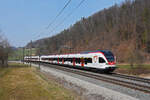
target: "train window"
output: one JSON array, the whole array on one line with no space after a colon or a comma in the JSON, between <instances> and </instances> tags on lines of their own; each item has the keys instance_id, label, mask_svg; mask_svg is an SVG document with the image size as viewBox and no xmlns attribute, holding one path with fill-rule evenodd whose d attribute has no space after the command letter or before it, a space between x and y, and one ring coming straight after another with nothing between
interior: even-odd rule
<instances>
[{"instance_id":1,"label":"train window","mask_svg":"<svg viewBox=\"0 0 150 100\"><path fill-rule=\"evenodd\" d=\"M92 63L92 58L84 58L84 60L85 64L90 63Z\"/></svg>"},{"instance_id":2,"label":"train window","mask_svg":"<svg viewBox=\"0 0 150 100\"><path fill-rule=\"evenodd\" d=\"M53 58L54 61L57 61L57 58Z\"/></svg>"},{"instance_id":3,"label":"train window","mask_svg":"<svg viewBox=\"0 0 150 100\"><path fill-rule=\"evenodd\" d=\"M84 58L84 63L87 64L87 58Z\"/></svg>"},{"instance_id":4,"label":"train window","mask_svg":"<svg viewBox=\"0 0 150 100\"><path fill-rule=\"evenodd\" d=\"M73 58L70 58L71 64L73 62Z\"/></svg>"},{"instance_id":5,"label":"train window","mask_svg":"<svg viewBox=\"0 0 150 100\"><path fill-rule=\"evenodd\" d=\"M44 60L43 57L42 60Z\"/></svg>"},{"instance_id":6,"label":"train window","mask_svg":"<svg viewBox=\"0 0 150 100\"><path fill-rule=\"evenodd\" d=\"M55 58L56 61L58 61L58 58Z\"/></svg>"},{"instance_id":7,"label":"train window","mask_svg":"<svg viewBox=\"0 0 150 100\"><path fill-rule=\"evenodd\" d=\"M92 58L87 58L87 62L90 63L92 63Z\"/></svg>"},{"instance_id":8,"label":"train window","mask_svg":"<svg viewBox=\"0 0 150 100\"><path fill-rule=\"evenodd\" d=\"M66 58L66 61L69 61L69 58Z\"/></svg>"},{"instance_id":9,"label":"train window","mask_svg":"<svg viewBox=\"0 0 150 100\"><path fill-rule=\"evenodd\" d=\"M67 58L64 58L64 62L68 61L67 60Z\"/></svg>"},{"instance_id":10,"label":"train window","mask_svg":"<svg viewBox=\"0 0 150 100\"><path fill-rule=\"evenodd\" d=\"M71 58L65 58L64 61L66 61L71 62Z\"/></svg>"},{"instance_id":11,"label":"train window","mask_svg":"<svg viewBox=\"0 0 150 100\"><path fill-rule=\"evenodd\" d=\"M75 62L78 64L80 64L81 61L80 58L75 58Z\"/></svg>"},{"instance_id":12,"label":"train window","mask_svg":"<svg viewBox=\"0 0 150 100\"><path fill-rule=\"evenodd\" d=\"M68 61L68 58L65 58L65 61Z\"/></svg>"},{"instance_id":13,"label":"train window","mask_svg":"<svg viewBox=\"0 0 150 100\"><path fill-rule=\"evenodd\" d=\"M62 62L62 58L59 58L59 62Z\"/></svg>"},{"instance_id":14,"label":"train window","mask_svg":"<svg viewBox=\"0 0 150 100\"><path fill-rule=\"evenodd\" d=\"M105 60L103 58L99 57L99 63L105 63Z\"/></svg>"},{"instance_id":15,"label":"train window","mask_svg":"<svg viewBox=\"0 0 150 100\"><path fill-rule=\"evenodd\" d=\"M67 58L67 61L72 63L73 62L73 58Z\"/></svg>"}]
</instances>

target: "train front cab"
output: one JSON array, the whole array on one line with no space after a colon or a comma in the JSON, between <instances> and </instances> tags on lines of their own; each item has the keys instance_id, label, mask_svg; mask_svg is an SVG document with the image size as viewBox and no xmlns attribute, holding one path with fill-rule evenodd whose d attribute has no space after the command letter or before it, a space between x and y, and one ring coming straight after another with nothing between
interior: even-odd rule
<instances>
[{"instance_id":1,"label":"train front cab","mask_svg":"<svg viewBox=\"0 0 150 100\"><path fill-rule=\"evenodd\" d=\"M104 51L102 52L104 56L104 60L103 58L99 58L99 63L104 63L105 65L105 67L104 72L109 73L109 72L113 72L116 68L116 61L114 55L113 56L112 52L108 51Z\"/></svg>"},{"instance_id":2,"label":"train front cab","mask_svg":"<svg viewBox=\"0 0 150 100\"><path fill-rule=\"evenodd\" d=\"M98 60L98 66L97 66L99 70L100 71L105 73L109 73L114 71L116 68L116 66L114 62L109 62L105 59L101 57L99 57Z\"/></svg>"}]
</instances>

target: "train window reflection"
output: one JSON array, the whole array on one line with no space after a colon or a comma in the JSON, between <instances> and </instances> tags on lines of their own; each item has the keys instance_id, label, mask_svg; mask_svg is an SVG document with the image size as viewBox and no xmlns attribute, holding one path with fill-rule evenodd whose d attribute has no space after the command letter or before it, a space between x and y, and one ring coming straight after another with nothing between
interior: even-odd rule
<instances>
[{"instance_id":1,"label":"train window reflection","mask_svg":"<svg viewBox=\"0 0 150 100\"><path fill-rule=\"evenodd\" d=\"M99 63L105 63L105 60L103 58L99 57Z\"/></svg>"}]
</instances>

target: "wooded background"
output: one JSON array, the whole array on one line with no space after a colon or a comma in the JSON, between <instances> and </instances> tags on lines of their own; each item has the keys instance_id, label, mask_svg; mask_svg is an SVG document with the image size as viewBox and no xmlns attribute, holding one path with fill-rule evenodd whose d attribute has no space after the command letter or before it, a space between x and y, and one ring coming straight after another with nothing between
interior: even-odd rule
<instances>
[{"instance_id":1,"label":"wooded background","mask_svg":"<svg viewBox=\"0 0 150 100\"><path fill-rule=\"evenodd\" d=\"M150 0L126 0L125 2L120 5L115 5L107 9L102 10L87 18L83 18L79 21L77 22L69 28L54 36L47 38L38 40L34 42L32 46L35 48L39 48L38 51L40 51L42 55L43 54L68 53L72 53L84 51L95 50L111 50L117 57L117 61L121 63L132 62L146 62L150 60ZM29 43L26 47L30 47L31 43Z\"/></svg>"}]
</instances>

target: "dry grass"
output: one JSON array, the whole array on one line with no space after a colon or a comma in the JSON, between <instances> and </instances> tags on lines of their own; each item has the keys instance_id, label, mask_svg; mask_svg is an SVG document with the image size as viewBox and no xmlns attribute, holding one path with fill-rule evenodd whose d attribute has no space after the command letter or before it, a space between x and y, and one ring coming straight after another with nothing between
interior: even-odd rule
<instances>
[{"instance_id":1,"label":"dry grass","mask_svg":"<svg viewBox=\"0 0 150 100\"><path fill-rule=\"evenodd\" d=\"M41 77L43 76L39 76L41 75L35 73L36 71L36 69L32 68L25 66L27 67L20 67L23 65L20 65L10 64L14 67L5 68L1 68L0 71L0 100L73 100L75 99L71 92L67 90L56 84L52 81L48 82ZM18 67L15 67L16 66Z\"/></svg>"},{"instance_id":2,"label":"dry grass","mask_svg":"<svg viewBox=\"0 0 150 100\"><path fill-rule=\"evenodd\" d=\"M121 64L116 66L118 66L118 69L115 70L115 72L120 73L134 75L148 74L150 74L150 64L134 65L133 69L129 64Z\"/></svg>"}]
</instances>

